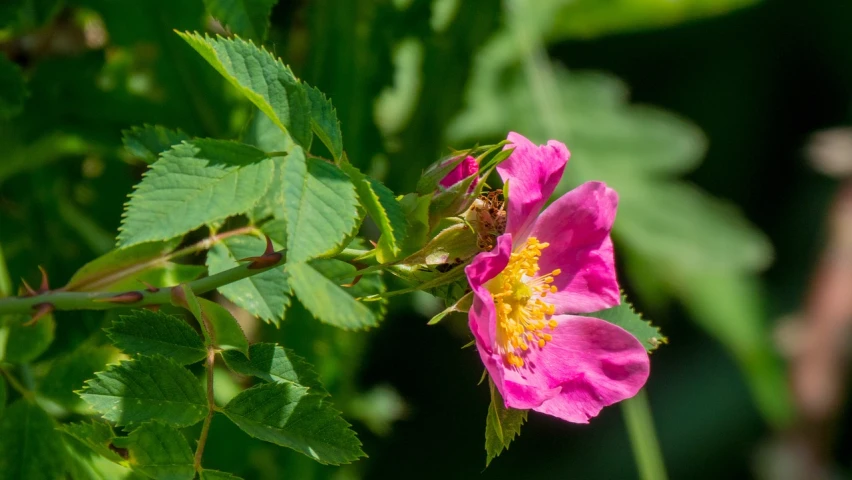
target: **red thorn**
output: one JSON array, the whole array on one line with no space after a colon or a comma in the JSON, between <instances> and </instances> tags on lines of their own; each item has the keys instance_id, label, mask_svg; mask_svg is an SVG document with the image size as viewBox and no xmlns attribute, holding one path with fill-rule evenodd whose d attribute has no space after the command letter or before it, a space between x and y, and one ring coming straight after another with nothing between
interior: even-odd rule
<instances>
[{"instance_id":1,"label":"red thorn","mask_svg":"<svg viewBox=\"0 0 852 480\"><path fill-rule=\"evenodd\" d=\"M26 327L31 326L36 324L39 319L49 314L54 311L54 305L48 302L40 303L33 306L34 312L32 319L26 322L22 325Z\"/></svg>"},{"instance_id":2,"label":"red thorn","mask_svg":"<svg viewBox=\"0 0 852 480\"><path fill-rule=\"evenodd\" d=\"M275 253L275 251L271 238L267 235L265 235L266 245L265 250L263 256L267 256L271 255Z\"/></svg>"},{"instance_id":3,"label":"red thorn","mask_svg":"<svg viewBox=\"0 0 852 480\"><path fill-rule=\"evenodd\" d=\"M369 243L375 248L377 247L377 243L375 241L371 240L369 240Z\"/></svg>"},{"instance_id":4,"label":"red thorn","mask_svg":"<svg viewBox=\"0 0 852 480\"><path fill-rule=\"evenodd\" d=\"M22 284L26 292L25 296L29 297L32 296L37 296L38 294L26 281L25 279L21 278Z\"/></svg>"},{"instance_id":5,"label":"red thorn","mask_svg":"<svg viewBox=\"0 0 852 480\"><path fill-rule=\"evenodd\" d=\"M101 303L110 303L127 304L136 303L142 300L145 296L140 292L136 291L132 291L115 295L111 297L94 299L91 301Z\"/></svg>"},{"instance_id":6,"label":"red thorn","mask_svg":"<svg viewBox=\"0 0 852 480\"><path fill-rule=\"evenodd\" d=\"M281 253L274 252L270 254L266 254L261 257L255 257L252 262L247 268L250 269L262 269L271 267L280 262L283 257Z\"/></svg>"},{"instance_id":7,"label":"red thorn","mask_svg":"<svg viewBox=\"0 0 852 480\"><path fill-rule=\"evenodd\" d=\"M48 275L44 268L40 264L38 267L42 275L39 293L44 293L50 290L49 286L49 282Z\"/></svg>"},{"instance_id":8,"label":"red thorn","mask_svg":"<svg viewBox=\"0 0 852 480\"><path fill-rule=\"evenodd\" d=\"M146 305L141 308L143 308L156 313L157 312L159 311L161 306L158 304L149 304L151 305Z\"/></svg>"},{"instance_id":9,"label":"red thorn","mask_svg":"<svg viewBox=\"0 0 852 480\"><path fill-rule=\"evenodd\" d=\"M350 288L354 286L362 279L363 275L357 275L353 280L351 283L345 284L340 285L345 288Z\"/></svg>"},{"instance_id":10,"label":"red thorn","mask_svg":"<svg viewBox=\"0 0 852 480\"><path fill-rule=\"evenodd\" d=\"M145 285L148 292L155 293L159 291L159 288L154 286L151 284L142 280L138 280L141 284Z\"/></svg>"}]
</instances>

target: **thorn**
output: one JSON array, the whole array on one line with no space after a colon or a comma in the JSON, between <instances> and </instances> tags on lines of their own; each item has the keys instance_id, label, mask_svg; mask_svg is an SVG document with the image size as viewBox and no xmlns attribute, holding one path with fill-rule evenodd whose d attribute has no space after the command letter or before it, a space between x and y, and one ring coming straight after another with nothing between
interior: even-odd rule
<instances>
[{"instance_id":1,"label":"thorn","mask_svg":"<svg viewBox=\"0 0 852 480\"><path fill-rule=\"evenodd\" d=\"M50 291L49 284L48 275L44 268L40 264L38 267L42 275L41 282L39 290L39 293L44 293Z\"/></svg>"},{"instance_id":2,"label":"thorn","mask_svg":"<svg viewBox=\"0 0 852 480\"><path fill-rule=\"evenodd\" d=\"M159 288L154 286L151 284L142 280L138 280L141 284L145 285L148 292L155 293L159 291Z\"/></svg>"},{"instance_id":3,"label":"thorn","mask_svg":"<svg viewBox=\"0 0 852 480\"><path fill-rule=\"evenodd\" d=\"M26 292L27 293L23 296L29 297L33 296L37 296L38 294L26 281L25 279L21 278L22 285Z\"/></svg>"},{"instance_id":4,"label":"thorn","mask_svg":"<svg viewBox=\"0 0 852 480\"><path fill-rule=\"evenodd\" d=\"M264 253L260 256L253 257L249 257L237 260L239 262L249 261L251 262L247 268L250 269L261 269L268 268L280 262L283 257L281 253L275 251L272 241L268 235L265 235L266 241L266 245Z\"/></svg>"},{"instance_id":5,"label":"thorn","mask_svg":"<svg viewBox=\"0 0 852 480\"><path fill-rule=\"evenodd\" d=\"M22 326L28 327L36 324L39 319L49 314L54 311L54 305L48 302L40 303L33 306L35 312L30 320L22 324Z\"/></svg>"},{"instance_id":6,"label":"thorn","mask_svg":"<svg viewBox=\"0 0 852 480\"><path fill-rule=\"evenodd\" d=\"M377 247L377 243L375 241L371 240L369 240L369 243L375 248Z\"/></svg>"},{"instance_id":7,"label":"thorn","mask_svg":"<svg viewBox=\"0 0 852 480\"><path fill-rule=\"evenodd\" d=\"M143 308L156 313L157 312L160 310L161 305L157 304L149 304L151 305L146 305L141 308Z\"/></svg>"},{"instance_id":8,"label":"thorn","mask_svg":"<svg viewBox=\"0 0 852 480\"><path fill-rule=\"evenodd\" d=\"M137 291L132 291L115 295L111 297L93 299L92 302L103 303L110 303L127 304L136 303L142 300L144 296L141 292Z\"/></svg>"},{"instance_id":9,"label":"thorn","mask_svg":"<svg viewBox=\"0 0 852 480\"><path fill-rule=\"evenodd\" d=\"M363 275L357 275L353 280L353 281L347 284L342 284L341 287L348 288L350 288L356 285L362 279Z\"/></svg>"}]
</instances>

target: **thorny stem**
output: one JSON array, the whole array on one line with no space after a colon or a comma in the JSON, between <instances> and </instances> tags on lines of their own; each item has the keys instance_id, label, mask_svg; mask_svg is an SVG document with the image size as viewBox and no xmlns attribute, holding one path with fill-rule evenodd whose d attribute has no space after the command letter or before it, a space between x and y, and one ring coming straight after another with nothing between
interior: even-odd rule
<instances>
[{"instance_id":1,"label":"thorny stem","mask_svg":"<svg viewBox=\"0 0 852 480\"><path fill-rule=\"evenodd\" d=\"M216 352L214 346L209 346L207 350L207 358L205 367L207 379L206 392L208 408L208 413L204 421L194 457L194 468L196 472L201 472L201 463L206 442L209 432L210 426L215 410L214 390L213 385L214 380L213 377Z\"/></svg>"}]
</instances>

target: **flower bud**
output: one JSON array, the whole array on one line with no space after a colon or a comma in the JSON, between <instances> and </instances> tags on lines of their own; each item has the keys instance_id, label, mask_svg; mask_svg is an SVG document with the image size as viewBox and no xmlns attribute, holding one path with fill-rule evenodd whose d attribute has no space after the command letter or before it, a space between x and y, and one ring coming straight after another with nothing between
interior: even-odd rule
<instances>
[{"instance_id":1,"label":"flower bud","mask_svg":"<svg viewBox=\"0 0 852 480\"><path fill-rule=\"evenodd\" d=\"M478 172L478 164L474 157L463 155L459 155L452 157L443 159L436 162L429 166L423 173L417 185L416 190L418 194L423 195L431 194L437 190L446 189Z\"/></svg>"},{"instance_id":2,"label":"flower bud","mask_svg":"<svg viewBox=\"0 0 852 480\"><path fill-rule=\"evenodd\" d=\"M471 156L468 156L463 160L439 182L440 187L447 189L469 177L474 176L478 173L479 167L475 158ZM475 177L469 188L471 190L475 187L478 182L478 178Z\"/></svg>"}]
</instances>

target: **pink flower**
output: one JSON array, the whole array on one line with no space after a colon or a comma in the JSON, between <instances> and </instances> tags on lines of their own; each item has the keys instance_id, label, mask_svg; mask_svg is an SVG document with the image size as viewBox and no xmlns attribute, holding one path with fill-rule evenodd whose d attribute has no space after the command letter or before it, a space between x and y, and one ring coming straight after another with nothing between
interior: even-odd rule
<instances>
[{"instance_id":1,"label":"pink flower","mask_svg":"<svg viewBox=\"0 0 852 480\"><path fill-rule=\"evenodd\" d=\"M439 183L440 187L449 188L473 175L478 174L479 167L475 158L471 156L468 156L442 179ZM469 188L471 191L476 185L478 179L474 179Z\"/></svg>"},{"instance_id":2,"label":"pink flower","mask_svg":"<svg viewBox=\"0 0 852 480\"><path fill-rule=\"evenodd\" d=\"M575 315L613 307L620 303L620 292L616 277L610 231L616 214L617 194L600 182L588 182L567 193L539 213L561 178L570 154L562 143L551 141L539 147L517 133L510 133L507 147L516 149L497 169L508 188L506 231L497 238L494 249L477 255L465 271L474 293L469 322L481 358L508 408L536 410L574 423L586 423L604 407L635 395L646 381L649 373L649 359L644 347L635 337L620 327L600 319Z\"/></svg>"}]
</instances>

